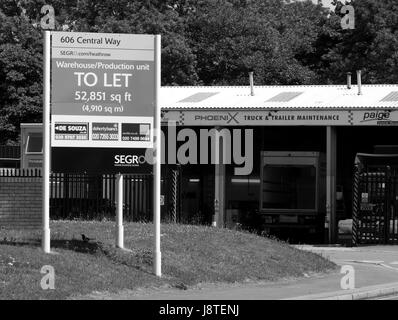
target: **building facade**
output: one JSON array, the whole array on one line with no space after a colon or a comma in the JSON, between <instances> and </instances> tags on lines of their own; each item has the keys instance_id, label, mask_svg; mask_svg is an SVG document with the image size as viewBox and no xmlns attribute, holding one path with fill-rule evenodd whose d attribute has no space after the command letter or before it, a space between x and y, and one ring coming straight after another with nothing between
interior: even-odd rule
<instances>
[{"instance_id":1,"label":"building facade","mask_svg":"<svg viewBox=\"0 0 398 320\"><path fill-rule=\"evenodd\" d=\"M339 224L351 220L353 216L353 181L356 153L375 153L382 149L384 153L393 153L397 141L398 109L398 85L379 85L351 86L281 86L235 87L176 87L162 88L161 104L164 128L177 137L177 147L189 140L189 135L184 130L193 129L200 138L202 130L215 130L220 142L211 145L219 159L228 159L211 165L211 161L202 164L195 156L183 158L184 164L179 166L181 207L179 215L183 221L195 217L205 223L222 226L245 226L259 231L263 230L294 242L339 242ZM230 159L235 152L244 155L252 165L251 171L241 175L236 175L236 168L243 167ZM234 130L240 130L240 141L234 141ZM388 219L397 220L396 213L390 213ZM251 141L244 141L245 131L250 137ZM252 147L246 150L243 146L249 143ZM199 156L203 151L199 147L196 152ZM226 150L223 142L232 147ZM200 146L205 143L198 138ZM232 150L239 145L239 150Z\"/></svg>"},{"instance_id":2,"label":"building facade","mask_svg":"<svg viewBox=\"0 0 398 320\"><path fill-rule=\"evenodd\" d=\"M162 87L160 101L162 112L162 195L162 216L164 220L185 223L201 223L220 227L243 228L272 234L292 242L339 242L342 237L340 225L352 221L354 209L353 203L354 191L355 158L357 154L398 153L398 129L398 85L330 86L319 86L192 87ZM29 167L29 160L34 166L39 146L28 140L39 136L34 125L30 131L22 130L21 167ZM393 227L398 219L395 209L398 199L398 194L384 210L385 220L391 220Z\"/></svg>"}]
</instances>

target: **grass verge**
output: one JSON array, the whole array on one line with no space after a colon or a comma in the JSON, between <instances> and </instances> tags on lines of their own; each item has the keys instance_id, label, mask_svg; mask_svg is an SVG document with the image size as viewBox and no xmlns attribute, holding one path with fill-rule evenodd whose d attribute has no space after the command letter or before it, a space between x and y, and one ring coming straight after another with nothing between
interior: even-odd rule
<instances>
[{"instance_id":1,"label":"grass verge","mask_svg":"<svg viewBox=\"0 0 398 320\"><path fill-rule=\"evenodd\" d=\"M302 251L292 247L286 243L243 232L200 226L163 224L161 237L163 278L159 279L152 275L152 253L153 233L151 224L137 223L126 223L125 228L125 245L131 252L119 250L114 247L114 222L52 221L51 226L51 245L56 254L44 254L40 248L41 232L37 231L0 230L0 299L64 299L72 295L87 294L96 291L116 292L121 290L151 287L173 287L184 289L199 283L232 282L241 282L249 280L275 281L283 278L301 277L305 274L320 273L334 270L336 266L331 262L314 253ZM40 272L43 265L52 265L55 271L55 290L41 290L40 282L43 276ZM81 240L82 233L93 239L87 243Z\"/></svg>"}]
</instances>

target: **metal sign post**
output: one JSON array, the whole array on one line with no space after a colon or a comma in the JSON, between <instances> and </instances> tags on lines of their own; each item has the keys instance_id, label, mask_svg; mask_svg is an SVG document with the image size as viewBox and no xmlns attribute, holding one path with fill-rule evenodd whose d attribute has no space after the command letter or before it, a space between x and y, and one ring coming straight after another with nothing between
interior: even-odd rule
<instances>
[{"instance_id":1,"label":"metal sign post","mask_svg":"<svg viewBox=\"0 0 398 320\"><path fill-rule=\"evenodd\" d=\"M124 247L124 236L123 215L123 175L118 173L117 178L117 207L116 228L116 246L119 248L123 249Z\"/></svg>"},{"instance_id":2,"label":"metal sign post","mask_svg":"<svg viewBox=\"0 0 398 320\"><path fill-rule=\"evenodd\" d=\"M43 229L42 240L42 248L45 253L50 253L50 233L49 220L50 182L50 110L50 74L51 32L49 31L43 31L44 46L43 69L44 76L43 83L43 156L42 179L42 224Z\"/></svg>"},{"instance_id":3,"label":"metal sign post","mask_svg":"<svg viewBox=\"0 0 398 320\"><path fill-rule=\"evenodd\" d=\"M154 214L153 218L154 228L154 272L156 276L161 277L161 259L160 236L160 219L161 205L160 207L161 185L161 116L159 100L159 96L161 81L161 36L156 34L155 39L155 106L154 129L154 172L153 195Z\"/></svg>"}]
</instances>

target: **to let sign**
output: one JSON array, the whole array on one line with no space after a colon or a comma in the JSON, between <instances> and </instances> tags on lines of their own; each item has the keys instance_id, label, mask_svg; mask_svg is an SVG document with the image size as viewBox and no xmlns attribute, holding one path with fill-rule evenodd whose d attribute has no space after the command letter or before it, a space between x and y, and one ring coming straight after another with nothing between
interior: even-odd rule
<instances>
[{"instance_id":1,"label":"to let sign","mask_svg":"<svg viewBox=\"0 0 398 320\"><path fill-rule=\"evenodd\" d=\"M141 156L147 148L153 148L153 137L155 89L155 35L143 35L90 33L52 32L51 73L52 77L51 96L52 133L51 138L53 171L68 172L85 171L137 173L146 172L151 169L151 165L143 163L121 166L115 164L117 155ZM98 157L106 157L103 162L96 161L91 164L80 157L89 153ZM91 148L83 152L84 148Z\"/></svg>"}]
</instances>

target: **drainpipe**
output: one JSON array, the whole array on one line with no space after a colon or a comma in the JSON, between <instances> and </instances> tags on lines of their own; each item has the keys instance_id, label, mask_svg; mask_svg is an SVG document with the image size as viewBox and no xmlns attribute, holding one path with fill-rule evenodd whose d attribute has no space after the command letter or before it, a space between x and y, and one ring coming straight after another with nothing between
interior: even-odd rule
<instances>
[{"instance_id":1,"label":"drainpipe","mask_svg":"<svg viewBox=\"0 0 398 320\"><path fill-rule=\"evenodd\" d=\"M249 73L250 88L251 92L250 95L253 96L254 96L254 79L253 74L254 74L252 71L250 72Z\"/></svg>"},{"instance_id":2,"label":"drainpipe","mask_svg":"<svg viewBox=\"0 0 398 320\"><path fill-rule=\"evenodd\" d=\"M347 89L351 89L351 83L352 85L351 76L352 75L351 72L348 72L347 75Z\"/></svg>"},{"instance_id":3,"label":"drainpipe","mask_svg":"<svg viewBox=\"0 0 398 320\"><path fill-rule=\"evenodd\" d=\"M357 70L357 77L358 91L358 95L362 95L362 90L361 75L361 70Z\"/></svg>"}]
</instances>

